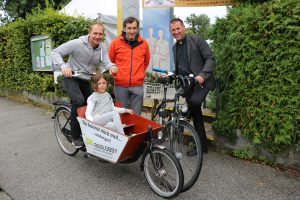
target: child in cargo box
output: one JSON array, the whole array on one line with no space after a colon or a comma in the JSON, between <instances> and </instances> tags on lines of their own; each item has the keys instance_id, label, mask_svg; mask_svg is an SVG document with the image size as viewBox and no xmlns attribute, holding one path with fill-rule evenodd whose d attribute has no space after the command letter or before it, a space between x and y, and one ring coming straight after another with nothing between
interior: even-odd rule
<instances>
[{"instance_id":1,"label":"child in cargo box","mask_svg":"<svg viewBox=\"0 0 300 200\"><path fill-rule=\"evenodd\" d=\"M88 97L87 102L87 107L85 115L86 119L94 122L109 129L119 133L124 134L123 126L120 117L119 113L128 113L133 114L133 111L131 109L119 108L114 106L113 100L110 94L106 91L108 83L108 80L106 76L100 73L96 73L92 78L91 82L93 87L94 91L92 95Z\"/></svg>"}]
</instances>

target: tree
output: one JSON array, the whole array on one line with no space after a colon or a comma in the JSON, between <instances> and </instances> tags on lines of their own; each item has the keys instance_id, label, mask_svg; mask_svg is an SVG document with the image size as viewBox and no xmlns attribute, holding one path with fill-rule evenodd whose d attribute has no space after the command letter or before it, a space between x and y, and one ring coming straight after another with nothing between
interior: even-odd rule
<instances>
[{"instance_id":1,"label":"tree","mask_svg":"<svg viewBox=\"0 0 300 200\"><path fill-rule=\"evenodd\" d=\"M4 13L0 14L0 21L3 22L13 21L17 18L25 18L28 13L31 13L34 8L37 8L44 9L47 7L51 7L55 9L59 9L61 8L71 1L72 0L0 0L0 10L4 11Z\"/></svg>"},{"instance_id":2,"label":"tree","mask_svg":"<svg viewBox=\"0 0 300 200\"><path fill-rule=\"evenodd\" d=\"M188 25L187 30L188 28L188 32L192 31L193 33L197 35L201 35L206 39L208 39L211 25L210 20L210 19L207 15L203 14L199 15L192 14L188 17L187 17L185 21Z\"/></svg>"}]
</instances>

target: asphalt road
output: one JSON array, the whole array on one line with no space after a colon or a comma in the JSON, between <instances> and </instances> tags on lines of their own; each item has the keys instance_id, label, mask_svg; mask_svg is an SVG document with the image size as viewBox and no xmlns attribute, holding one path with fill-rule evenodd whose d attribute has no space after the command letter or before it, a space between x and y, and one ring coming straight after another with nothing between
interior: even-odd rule
<instances>
[{"instance_id":1,"label":"asphalt road","mask_svg":"<svg viewBox=\"0 0 300 200\"><path fill-rule=\"evenodd\" d=\"M56 141L53 131L53 122L50 114L47 110L29 105L19 104L0 97L0 187L5 192L0 192L0 199L4 199L8 196L12 199L19 200L44 199L42 200L65 199L147 199L162 199L152 192L139 168L139 162L128 164L119 164L101 163L96 159L84 158L82 151L73 157L63 154ZM212 200L216 199L229 200L239 199L260 200L276 199L295 200L300 199L300 179L290 174L270 167L233 158L210 150L205 156L202 171L199 179L192 189L179 195L176 199L203 199Z\"/></svg>"}]
</instances>

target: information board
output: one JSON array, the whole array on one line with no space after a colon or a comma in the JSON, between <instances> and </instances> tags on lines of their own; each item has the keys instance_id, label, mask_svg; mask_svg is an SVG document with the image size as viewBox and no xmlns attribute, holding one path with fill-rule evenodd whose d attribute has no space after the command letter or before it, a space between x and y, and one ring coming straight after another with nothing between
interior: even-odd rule
<instances>
[{"instance_id":1,"label":"information board","mask_svg":"<svg viewBox=\"0 0 300 200\"><path fill-rule=\"evenodd\" d=\"M52 64L51 57L52 43L51 39L49 36L39 35L40 36L35 36L31 38L31 47L32 65L33 71L52 71Z\"/></svg>"}]
</instances>

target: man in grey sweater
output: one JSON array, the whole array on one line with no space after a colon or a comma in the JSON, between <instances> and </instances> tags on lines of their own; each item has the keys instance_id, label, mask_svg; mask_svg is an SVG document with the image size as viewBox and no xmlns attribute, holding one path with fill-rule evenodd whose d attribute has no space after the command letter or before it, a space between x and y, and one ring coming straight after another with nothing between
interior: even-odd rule
<instances>
[{"instance_id":1,"label":"man in grey sweater","mask_svg":"<svg viewBox=\"0 0 300 200\"><path fill-rule=\"evenodd\" d=\"M79 38L67 42L61 45L52 51L51 55L53 67L56 70L61 70L63 75L62 84L64 91L70 96L72 105L71 110L71 133L73 137L73 143L75 147L79 148L83 146L83 142L80 136L81 133L79 124L76 118L77 116L77 108L82 106L86 104L87 98L91 95L93 91L91 87L88 79L84 80L74 76L72 76L72 72L77 71L81 71L93 74L96 72L96 67L103 63L103 65L106 69L115 68L111 62L109 58L107 53L107 49L103 43L104 33L104 28L103 24L96 23L91 25L89 31L88 35L79 37ZM66 56L70 56L67 62L62 59Z\"/></svg>"}]
</instances>

